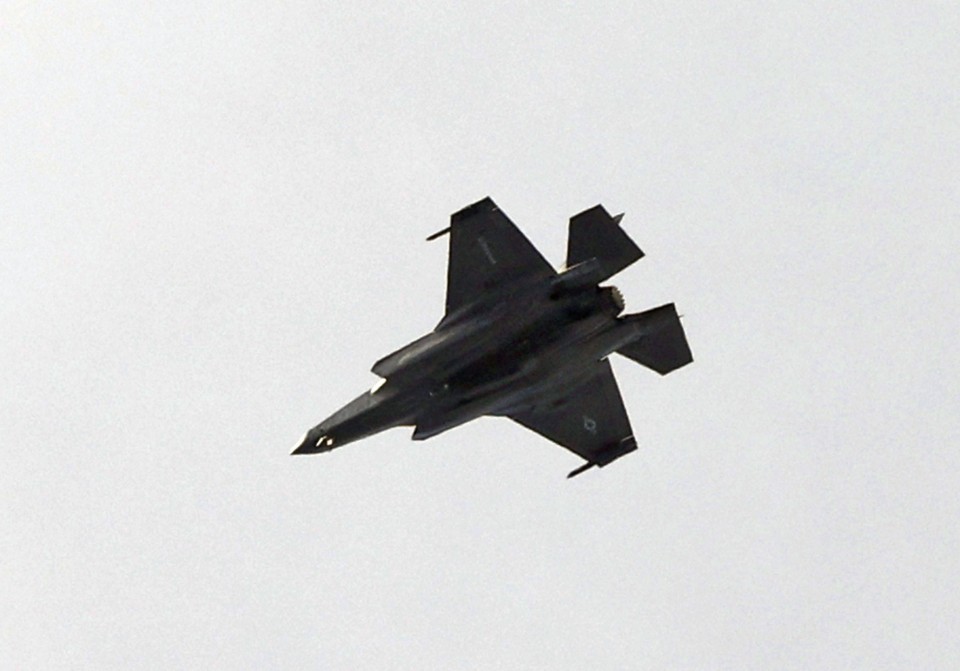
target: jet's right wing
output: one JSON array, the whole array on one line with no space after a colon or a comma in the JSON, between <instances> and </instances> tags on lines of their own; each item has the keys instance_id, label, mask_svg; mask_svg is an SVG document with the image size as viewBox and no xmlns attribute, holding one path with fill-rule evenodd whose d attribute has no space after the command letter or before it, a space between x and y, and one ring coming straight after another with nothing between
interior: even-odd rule
<instances>
[{"instance_id":1,"label":"jet's right wing","mask_svg":"<svg viewBox=\"0 0 960 671\"><path fill-rule=\"evenodd\" d=\"M587 463L570 473L567 477L572 477L593 466L604 466L637 448L633 433L608 359L597 362L594 374L567 394L532 410L509 414L511 419L557 443L585 459Z\"/></svg>"},{"instance_id":2,"label":"jet's right wing","mask_svg":"<svg viewBox=\"0 0 960 671\"><path fill-rule=\"evenodd\" d=\"M506 286L512 281L533 276L549 277L556 274L553 268L492 200L488 197L455 213L451 217L446 306L447 315L478 298L485 292Z\"/></svg>"}]
</instances>

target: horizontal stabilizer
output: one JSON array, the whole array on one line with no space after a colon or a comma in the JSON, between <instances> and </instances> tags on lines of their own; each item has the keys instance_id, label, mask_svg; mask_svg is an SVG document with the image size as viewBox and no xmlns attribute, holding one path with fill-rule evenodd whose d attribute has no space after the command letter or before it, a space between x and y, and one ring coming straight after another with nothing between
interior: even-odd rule
<instances>
[{"instance_id":1,"label":"horizontal stabilizer","mask_svg":"<svg viewBox=\"0 0 960 671\"><path fill-rule=\"evenodd\" d=\"M663 375L692 362L693 358L681 323L674 304L670 303L638 314L621 317L625 321L636 322L641 328L643 335L627 345L617 350L617 352Z\"/></svg>"},{"instance_id":2,"label":"horizontal stabilizer","mask_svg":"<svg viewBox=\"0 0 960 671\"><path fill-rule=\"evenodd\" d=\"M622 214L612 217L600 204L570 218L566 266L569 268L594 258L601 264L603 281L640 259L645 255L619 225Z\"/></svg>"}]
</instances>

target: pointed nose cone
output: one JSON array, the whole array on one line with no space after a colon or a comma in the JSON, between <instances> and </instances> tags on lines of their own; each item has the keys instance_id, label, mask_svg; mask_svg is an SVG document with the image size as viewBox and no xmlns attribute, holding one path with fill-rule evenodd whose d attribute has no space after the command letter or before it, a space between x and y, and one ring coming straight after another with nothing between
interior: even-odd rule
<instances>
[{"instance_id":1,"label":"pointed nose cone","mask_svg":"<svg viewBox=\"0 0 960 671\"><path fill-rule=\"evenodd\" d=\"M295 447L291 454L295 455L300 454L306 454L310 453L310 438L312 431L308 431L303 437L299 444Z\"/></svg>"},{"instance_id":2,"label":"pointed nose cone","mask_svg":"<svg viewBox=\"0 0 960 671\"><path fill-rule=\"evenodd\" d=\"M291 454L295 455L302 454L313 454L332 450L335 442L333 437L326 434L318 428L314 428L307 432L300 443Z\"/></svg>"},{"instance_id":3,"label":"pointed nose cone","mask_svg":"<svg viewBox=\"0 0 960 671\"><path fill-rule=\"evenodd\" d=\"M307 454L311 453L310 446L306 438L292 451L291 455Z\"/></svg>"}]
</instances>

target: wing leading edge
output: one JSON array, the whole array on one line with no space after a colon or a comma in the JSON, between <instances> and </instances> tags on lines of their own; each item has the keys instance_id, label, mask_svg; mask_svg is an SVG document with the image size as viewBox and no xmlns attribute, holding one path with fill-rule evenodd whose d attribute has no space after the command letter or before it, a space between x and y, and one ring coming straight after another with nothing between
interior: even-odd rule
<instances>
[{"instance_id":1,"label":"wing leading edge","mask_svg":"<svg viewBox=\"0 0 960 671\"><path fill-rule=\"evenodd\" d=\"M596 369L593 375L569 393L542 407L509 415L511 419L555 442L585 459L587 463L570 473L568 479L594 466L602 467L637 449L631 426L609 361L605 359L596 363Z\"/></svg>"}]
</instances>

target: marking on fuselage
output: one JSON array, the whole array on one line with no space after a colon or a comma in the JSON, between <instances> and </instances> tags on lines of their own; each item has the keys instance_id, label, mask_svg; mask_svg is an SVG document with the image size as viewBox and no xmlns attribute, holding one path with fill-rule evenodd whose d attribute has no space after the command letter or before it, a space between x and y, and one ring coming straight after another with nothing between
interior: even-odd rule
<instances>
[{"instance_id":1,"label":"marking on fuselage","mask_svg":"<svg viewBox=\"0 0 960 671\"><path fill-rule=\"evenodd\" d=\"M597 424L596 420L591 417L584 415L583 418L583 428L588 432L595 435L597 431Z\"/></svg>"},{"instance_id":2,"label":"marking on fuselage","mask_svg":"<svg viewBox=\"0 0 960 671\"><path fill-rule=\"evenodd\" d=\"M492 252L487 242L484 237L478 237L477 241L489 261L492 265L496 265L497 261Z\"/></svg>"}]
</instances>

